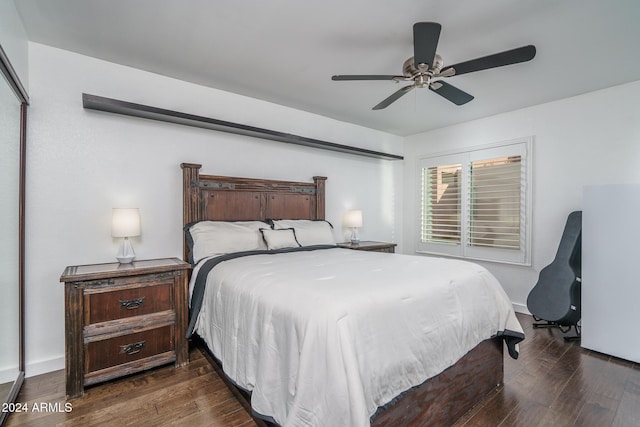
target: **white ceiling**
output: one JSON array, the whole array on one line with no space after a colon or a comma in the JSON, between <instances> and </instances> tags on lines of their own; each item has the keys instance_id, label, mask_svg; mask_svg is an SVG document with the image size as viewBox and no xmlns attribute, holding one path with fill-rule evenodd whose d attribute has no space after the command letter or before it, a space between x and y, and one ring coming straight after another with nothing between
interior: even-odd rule
<instances>
[{"instance_id":1,"label":"white ceiling","mask_svg":"<svg viewBox=\"0 0 640 427\"><path fill-rule=\"evenodd\" d=\"M640 0L460 0L454 1L428 0L14 0L30 40L176 78L272 102L399 135L407 135L575 95L640 79ZM530 62L453 77L446 81L475 96L472 102L458 107L426 89L414 90L384 110L372 111L373 106L401 87L390 81L333 82L332 74L401 74L402 63L413 54L412 24L422 21L435 21L443 25L438 50L446 65L529 44L537 46L537 56Z\"/></svg>"}]
</instances>

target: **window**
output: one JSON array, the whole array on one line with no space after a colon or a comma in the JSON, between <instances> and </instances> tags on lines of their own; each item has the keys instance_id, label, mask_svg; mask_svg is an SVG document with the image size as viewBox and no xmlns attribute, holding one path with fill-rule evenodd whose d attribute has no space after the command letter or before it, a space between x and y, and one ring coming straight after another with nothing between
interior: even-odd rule
<instances>
[{"instance_id":1,"label":"window","mask_svg":"<svg viewBox=\"0 0 640 427\"><path fill-rule=\"evenodd\" d=\"M530 247L530 208L531 188L529 151L531 142L527 139L468 151L420 159L421 196L420 217L420 229L417 250L421 252L529 265Z\"/></svg>"}]
</instances>

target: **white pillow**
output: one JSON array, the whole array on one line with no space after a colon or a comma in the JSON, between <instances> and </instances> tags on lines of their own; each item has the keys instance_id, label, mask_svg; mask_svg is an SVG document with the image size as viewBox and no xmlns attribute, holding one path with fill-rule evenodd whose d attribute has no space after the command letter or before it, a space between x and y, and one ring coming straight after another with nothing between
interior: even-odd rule
<instances>
[{"instance_id":1,"label":"white pillow","mask_svg":"<svg viewBox=\"0 0 640 427\"><path fill-rule=\"evenodd\" d=\"M300 245L300 246L323 245L335 245L336 243L333 234L331 225L326 221L298 220L274 220L273 223L275 229L280 229L293 228L295 232L295 236Z\"/></svg>"},{"instance_id":2,"label":"white pillow","mask_svg":"<svg viewBox=\"0 0 640 427\"><path fill-rule=\"evenodd\" d=\"M296 236L293 228L281 229L275 230L263 228L260 230L263 236L269 250L287 248L300 247L300 245L296 239Z\"/></svg>"},{"instance_id":3,"label":"white pillow","mask_svg":"<svg viewBox=\"0 0 640 427\"><path fill-rule=\"evenodd\" d=\"M235 252L254 250L264 250L268 248L264 241L260 232L260 228L264 228L267 224L261 221L226 222L224 221L201 221L194 224L187 230L192 242L191 251L192 260L194 264L198 263L201 259L212 256Z\"/></svg>"}]
</instances>

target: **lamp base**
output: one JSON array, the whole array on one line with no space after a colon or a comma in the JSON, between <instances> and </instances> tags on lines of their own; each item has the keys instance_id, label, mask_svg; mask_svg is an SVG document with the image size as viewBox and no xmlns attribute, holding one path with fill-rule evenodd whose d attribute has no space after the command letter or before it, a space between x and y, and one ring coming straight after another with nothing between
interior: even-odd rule
<instances>
[{"instance_id":1,"label":"lamp base","mask_svg":"<svg viewBox=\"0 0 640 427\"><path fill-rule=\"evenodd\" d=\"M357 245L361 242L360 241L358 234L358 228L356 227L352 227L351 241L352 245Z\"/></svg>"},{"instance_id":2,"label":"lamp base","mask_svg":"<svg viewBox=\"0 0 640 427\"><path fill-rule=\"evenodd\" d=\"M116 257L119 262L123 264L127 264L132 262L135 258L135 254L130 242L126 236L120 246L120 247Z\"/></svg>"}]
</instances>

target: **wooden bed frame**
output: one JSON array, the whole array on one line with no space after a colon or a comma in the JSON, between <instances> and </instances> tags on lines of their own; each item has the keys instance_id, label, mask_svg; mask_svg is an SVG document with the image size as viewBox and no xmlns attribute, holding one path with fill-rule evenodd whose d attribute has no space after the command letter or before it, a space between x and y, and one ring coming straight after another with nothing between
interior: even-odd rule
<instances>
[{"instance_id":1,"label":"wooden bed frame","mask_svg":"<svg viewBox=\"0 0 640 427\"><path fill-rule=\"evenodd\" d=\"M219 220L230 221L280 219L303 219L320 220L325 219L325 177L313 177L313 183L229 177L199 174L201 165L184 163L180 165L183 172L183 225L203 220ZM391 403L380 409L373 417L371 426L405 425L436 426L451 425L503 382L503 344L500 338L483 341L455 364L437 376L402 394ZM237 387L227 378L217 360L211 355L203 341L199 340L204 348L209 360L233 393L251 415L250 395ZM254 416L256 423L261 426L273 425ZM187 246L185 238L183 259L187 260Z\"/></svg>"}]
</instances>

